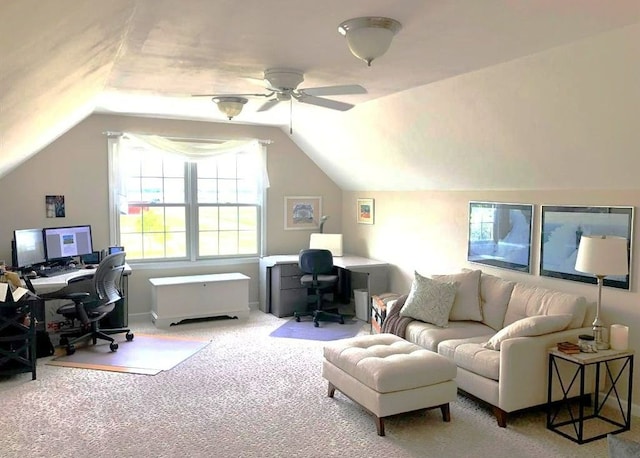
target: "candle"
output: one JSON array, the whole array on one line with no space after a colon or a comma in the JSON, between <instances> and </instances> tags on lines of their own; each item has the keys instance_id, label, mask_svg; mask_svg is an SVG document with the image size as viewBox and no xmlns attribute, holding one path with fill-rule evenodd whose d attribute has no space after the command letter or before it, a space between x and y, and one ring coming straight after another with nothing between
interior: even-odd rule
<instances>
[{"instance_id":1,"label":"candle","mask_svg":"<svg viewBox=\"0 0 640 458\"><path fill-rule=\"evenodd\" d=\"M628 335L629 327L619 324L613 324L610 328L610 345L611 349L616 350L626 350L628 347Z\"/></svg>"}]
</instances>

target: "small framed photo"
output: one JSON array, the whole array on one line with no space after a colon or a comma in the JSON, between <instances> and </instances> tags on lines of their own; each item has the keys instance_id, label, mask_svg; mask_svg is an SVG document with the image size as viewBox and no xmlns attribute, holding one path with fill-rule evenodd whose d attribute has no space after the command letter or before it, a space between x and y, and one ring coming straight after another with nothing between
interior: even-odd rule
<instances>
[{"instance_id":1,"label":"small framed photo","mask_svg":"<svg viewBox=\"0 0 640 458\"><path fill-rule=\"evenodd\" d=\"M45 197L46 215L47 218L61 217L65 217L65 204L64 195L48 195Z\"/></svg>"},{"instance_id":2,"label":"small framed photo","mask_svg":"<svg viewBox=\"0 0 640 458\"><path fill-rule=\"evenodd\" d=\"M357 223L362 224L374 224L374 199L368 198L357 198Z\"/></svg>"},{"instance_id":3,"label":"small framed photo","mask_svg":"<svg viewBox=\"0 0 640 458\"><path fill-rule=\"evenodd\" d=\"M284 199L284 230L310 230L319 229L320 225L320 220L322 213L322 197L318 196L286 196Z\"/></svg>"}]
</instances>

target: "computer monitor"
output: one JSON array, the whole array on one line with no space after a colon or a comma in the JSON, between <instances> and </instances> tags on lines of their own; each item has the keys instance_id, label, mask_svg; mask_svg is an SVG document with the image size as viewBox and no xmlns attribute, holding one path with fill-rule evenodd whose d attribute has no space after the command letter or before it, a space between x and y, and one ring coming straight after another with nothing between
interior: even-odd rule
<instances>
[{"instance_id":1,"label":"computer monitor","mask_svg":"<svg viewBox=\"0 0 640 458\"><path fill-rule=\"evenodd\" d=\"M43 233L47 261L50 261L59 259L85 255L93 252L91 229L90 225L79 226L44 228Z\"/></svg>"},{"instance_id":2,"label":"computer monitor","mask_svg":"<svg viewBox=\"0 0 640 458\"><path fill-rule=\"evenodd\" d=\"M125 251L123 246L111 246L109 247L108 248L108 253L109 255Z\"/></svg>"},{"instance_id":3,"label":"computer monitor","mask_svg":"<svg viewBox=\"0 0 640 458\"><path fill-rule=\"evenodd\" d=\"M25 269L36 265L46 263L46 259L42 228L26 229L14 230L13 253L13 266L18 269Z\"/></svg>"}]
</instances>

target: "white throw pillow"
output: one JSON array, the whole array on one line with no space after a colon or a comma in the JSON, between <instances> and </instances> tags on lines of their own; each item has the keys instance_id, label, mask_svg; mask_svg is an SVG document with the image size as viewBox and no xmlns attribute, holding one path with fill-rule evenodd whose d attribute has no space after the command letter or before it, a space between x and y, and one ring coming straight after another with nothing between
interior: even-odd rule
<instances>
[{"instance_id":1,"label":"white throw pillow","mask_svg":"<svg viewBox=\"0 0 640 458\"><path fill-rule=\"evenodd\" d=\"M458 286L454 283L449 283L438 281L422 276L415 271L412 286L405 303L399 313L402 316L406 316L442 327L446 327Z\"/></svg>"},{"instance_id":2,"label":"white throw pillow","mask_svg":"<svg viewBox=\"0 0 640 458\"><path fill-rule=\"evenodd\" d=\"M496 334L487 342L482 347L493 350L500 350L501 344L504 340L511 338L518 337L537 336L559 331L566 329L573 317L568 315L541 315L524 318L514 322L501 330Z\"/></svg>"},{"instance_id":3,"label":"white throw pillow","mask_svg":"<svg viewBox=\"0 0 640 458\"><path fill-rule=\"evenodd\" d=\"M444 282L453 282L458 284L458 288L450 314L449 320L454 321L483 321L480 292L480 288L481 270L472 270L448 275L434 275L430 278Z\"/></svg>"}]
</instances>

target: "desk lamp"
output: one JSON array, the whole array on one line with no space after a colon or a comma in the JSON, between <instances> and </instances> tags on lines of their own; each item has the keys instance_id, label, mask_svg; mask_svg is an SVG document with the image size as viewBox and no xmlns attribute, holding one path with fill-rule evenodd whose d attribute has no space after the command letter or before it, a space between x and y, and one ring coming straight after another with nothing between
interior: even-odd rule
<instances>
[{"instance_id":1,"label":"desk lamp","mask_svg":"<svg viewBox=\"0 0 640 458\"><path fill-rule=\"evenodd\" d=\"M326 221L329 217L330 216L324 215L320 218L319 232L322 234L323 232L323 227Z\"/></svg>"},{"instance_id":2,"label":"desk lamp","mask_svg":"<svg viewBox=\"0 0 640 458\"><path fill-rule=\"evenodd\" d=\"M602 338L603 323L600 318L601 300L601 296L604 277L610 275L624 275L628 274L628 256L627 239L622 237L607 236L603 235L589 236L582 235L580 242L575 267L576 271L592 274L597 278L598 290L598 296L595 320L593 323L593 332L597 349L602 350L610 347Z\"/></svg>"}]
</instances>

